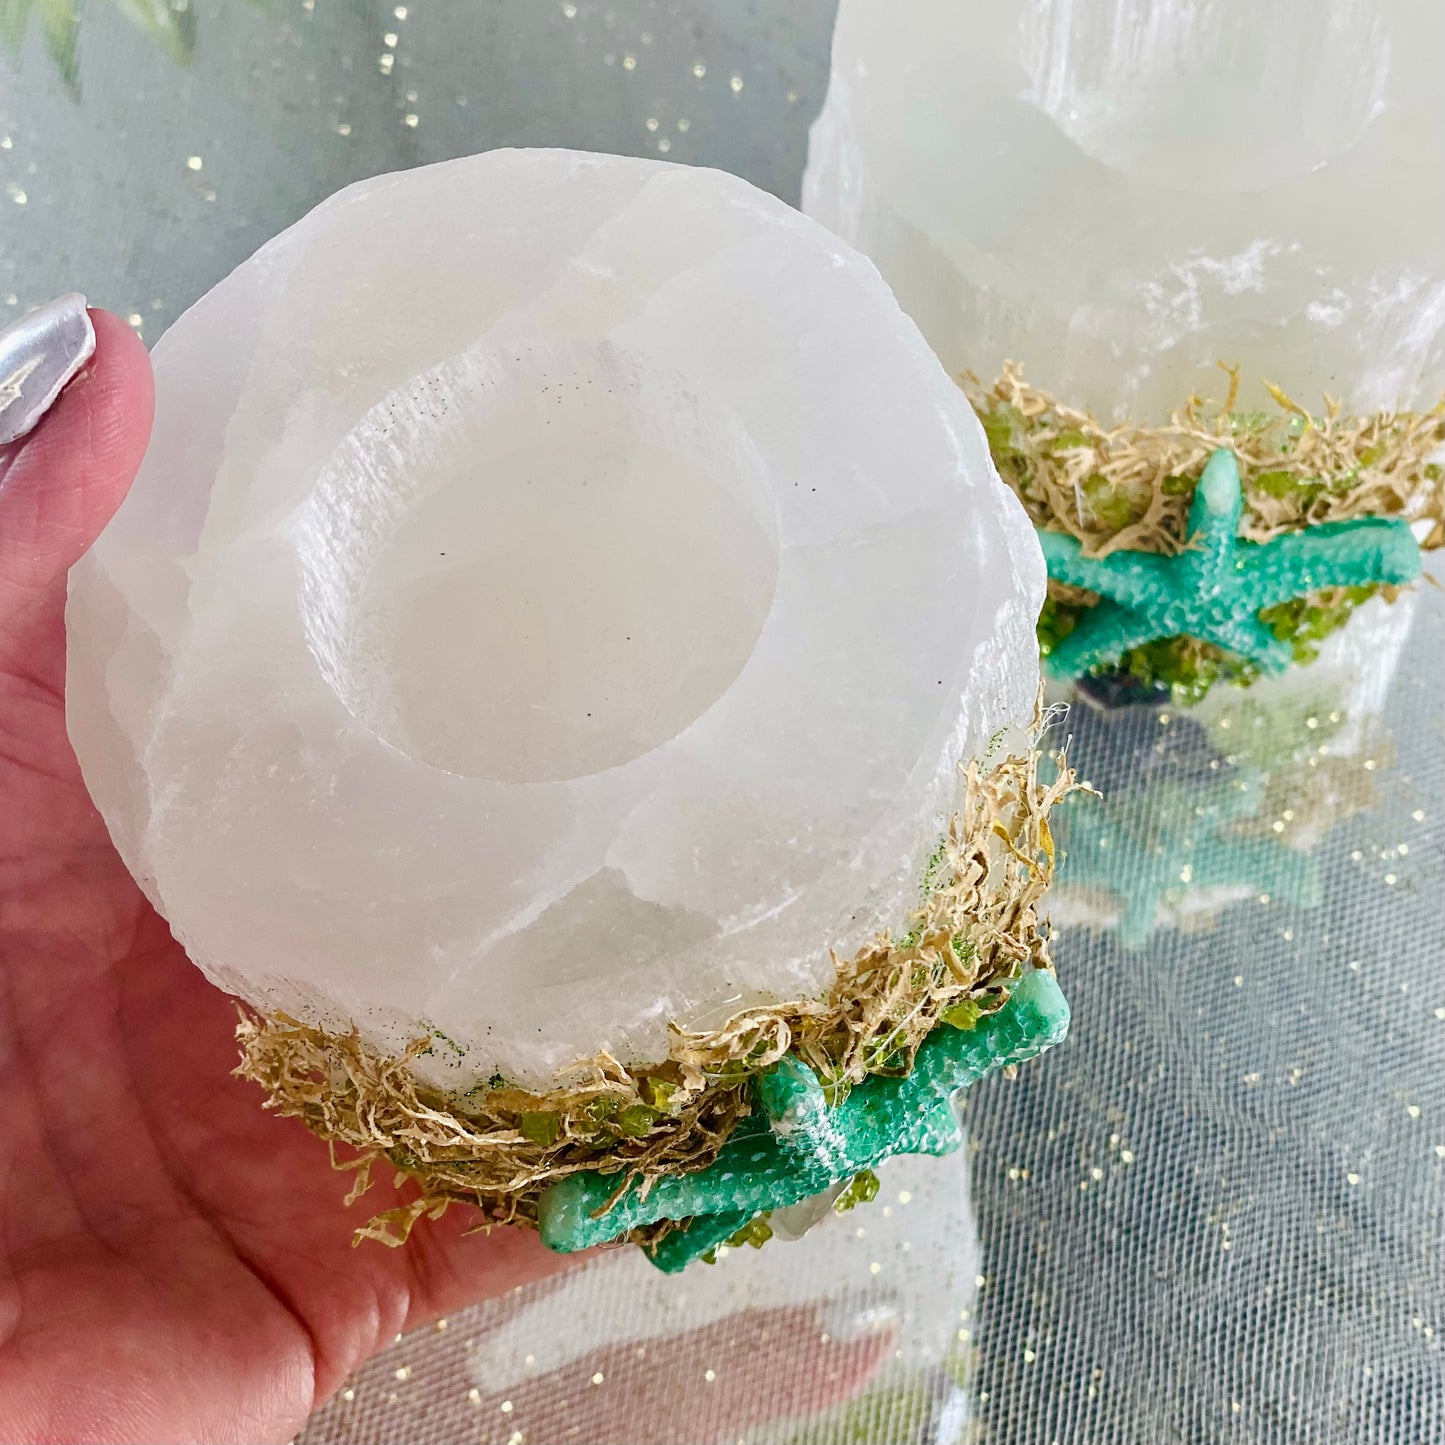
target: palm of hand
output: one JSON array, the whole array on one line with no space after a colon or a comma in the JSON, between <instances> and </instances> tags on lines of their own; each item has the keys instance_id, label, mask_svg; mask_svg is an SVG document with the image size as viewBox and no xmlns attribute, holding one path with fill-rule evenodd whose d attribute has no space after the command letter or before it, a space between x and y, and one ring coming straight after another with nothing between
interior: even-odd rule
<instances>
[{"instance_id":1,"label":"palm of hand","mask_svg":"<svg viewBox=\"0 0 1445 1445\"><path fill-rule=\"evenodd\" d=\"M0 1118L0 1439L285 1440L354 1367L400 1331L555 1267L531 1235L464 1236L466 1221L453 1215L417 1230L405 1250L351 1249L354 1225L323 1147L298 1124L263 1113L257 1090L232 1078L234 1009L189 962L125 870L86 791L65 732L64 715L64 571L91 542L123 495L143 450L151 408L149 370L141 346L117 318L96 312L97 356L32 437L0 461Z\"/></svg>"}]
</instances>

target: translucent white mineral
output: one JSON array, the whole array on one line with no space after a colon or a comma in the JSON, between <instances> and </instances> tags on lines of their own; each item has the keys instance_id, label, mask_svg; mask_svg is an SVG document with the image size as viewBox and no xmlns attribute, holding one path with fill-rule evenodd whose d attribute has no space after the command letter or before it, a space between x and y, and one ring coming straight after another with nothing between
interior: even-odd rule
<instances>
[{"instance_id":1,"label":"translucent white mineral","mask_svg":"<svg viewBox=\"0 0 1445 1445\"><path fill-rule=\"evenodd\" d=\"M1025 362L1028 380L1102 416L1160 423L1193 392L1223 397L1216 361L1237 362L1312 406L1328 391L1354 410L1435 402L1445 384L1445 113L1445 7L1411 0L1271 0L841 0L827 103L812 132L803 208L872 257L950 371L967 367L990 379L1006 357ZM1264 392L1250 388L1245 404L1264 404Z\"/></svg>"},{"instance_id":2,"label":"translucent white mineral","mask_svg":"<svg viewBox=\"0 0 1445 1445\"><path fill-rule=\"evenodd\" d=\"M128 864L206 973L259 1006L362 1032L388 1050L430 1027L457 1046L451 1079L505 1075L532 1084L603 1046L632 1061L666 1056L665 1023L716 1024L739 1004L818 991L830 978L829 945L847 950L912 907L920 864L955 798L955 766L1029 718L1038 679L1032 625L1042 596L1043 564L1021 510L994 477L975 417L869 264L798 212L720 172L541 150L493 153L353 185L265 247L183 317L157 346L158 426L141 478L71 585L68 722L88 783Z\"/></svg>"}]
</instances>

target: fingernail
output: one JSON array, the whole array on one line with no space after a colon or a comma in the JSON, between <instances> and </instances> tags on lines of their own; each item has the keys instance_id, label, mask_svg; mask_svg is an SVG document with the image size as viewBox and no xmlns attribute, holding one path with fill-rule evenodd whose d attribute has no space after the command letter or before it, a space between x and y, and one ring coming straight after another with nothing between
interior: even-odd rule
<instances>
[{"instance_id":1,"label":"fingernail","mask_svg":"<svg viewBox=\"0 0 1445 1445\"><path fill-rule=\"evenodd\" d=\"M19 440L36 426L70 380L95 352L95 335L83 295L72 292L42 306L0 332L0 446Z\"/></svg>"}]
</instances>

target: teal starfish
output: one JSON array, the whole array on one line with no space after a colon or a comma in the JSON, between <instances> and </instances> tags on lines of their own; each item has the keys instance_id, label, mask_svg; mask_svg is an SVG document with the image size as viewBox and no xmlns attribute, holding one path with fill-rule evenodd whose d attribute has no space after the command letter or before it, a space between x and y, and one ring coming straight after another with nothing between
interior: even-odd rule
<instances>
[{"instance_id":1,"label":"teal starfish","mask_svg":"<svg viewBox=\"0 0 1445 1445\"><path fill-rule=\"evenodd\" d=\"M1315 863L1269 838L1247 838L1230 830L1231 822L1255 816L1263 797L1264 777L1248 774L1205 791L1170 784L1121 799L1072 797L1056 822L1061 848L1056 884L1077 889L1096 889L1109 894L1120 903L1119 942L1131 952L1144 947L1155 928L1160 908L1172 892L1242 885L1305 907L1319 902L1318 870Z\"/></svg>"},{"instance_id":2,"label":"teal starfish","mask_svg":"<svg viewBox=\"0 0 1445 1445\"><path fill-rule=\"evenodd\" d=\"M655 1179L649 1189L631 1183L616 1199L618 1176L589 1172L571 1175L544 1190L538 1215L543 1242L555 1252L574 1252L664 1219L689 1221L684 1227L668 1234L649 1255L660 1269L673 1273L729 1237L760 1213L793 1205L900 1153L946 1154L960 1146L962 1133L953 1105L954 1094L997 1068L1024 1061L1065 1038L1070 1018L1067 1005L1052 973L1028 967L1004 1007L965 1031L941 1024L923 1041L909 1075L900 1078L873 1076L853 1088L841 1102L829 1105L814 1071L792 1054L753 1082L756 1111L740 1126L712 1164L694 1173Z\"/></svg>"},{"instance_id":3,"label":"teal starfish","mask_svg":"<svg viewBox=\"0 0 1445 1445\"><path fill-rule=\"evenodd\" d=\"M1408 583L1420 574L1420 550L1407 523L1400 519L1364 518L1316 525L1257 544L1238 539L1244 499L1234 453L1222 448L1211 455L1197 484L1188 519L1190 547L1174 557L1124 550L1103 558L1085 558L1080 541L1061 532L1039 532L1050 578L1100 594L1104 600L1080 615L1072 631L1052 648L1045 662L1051 676L1067 679L1116 663L1131 649L1157 639L1190 635L1248 659L1264 672L1282 672L1292 659L1292 648L1258 619L1259 610L1328 587Z\"/></svg>"}]
</instances>

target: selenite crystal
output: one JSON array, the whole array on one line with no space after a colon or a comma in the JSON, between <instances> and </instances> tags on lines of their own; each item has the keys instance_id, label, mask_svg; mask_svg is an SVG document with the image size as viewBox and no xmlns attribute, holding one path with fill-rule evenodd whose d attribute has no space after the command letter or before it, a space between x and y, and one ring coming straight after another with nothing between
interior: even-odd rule
<instances>
[{"instance_id":1,"label":"selenite crystal","mask_svg":"<svg viewBox=\"0 0 1445 1445\"><path fill-rule=\"evenodd\" d=\"M1221 399L1226 391L1215 362L1243 363L1250 382L1244 404L1263 405L1262 377L1313 408L1327 391L1356 411L1435 403L1445 385L1445 92L1445 7L1408 0L1352 0L1322 8L1315 0L1167 0L841 0L827 101L812 133L803 209L871 256L948 368L992 377L1006 358L1025 362L1027 379L1102 418L1161 423L1194 392Z\"/></svg>"},{"instance_id":2,"label":"selenite crystal","mask_svg":"<svg viewBox=\"0 0 1445 1445\"><path fill-rule=\"evenodd\" d=\"M85 776L123 857L208 976L254 1003L397 1050L422 1031L438 1036L421 1069L453 1083L503 1074L534 1086L603 1046L629 1061L665 1058L667 1020L708 1027L744 1004L818 993L831 979L830 947L846 952L911 911L923 862L957 796L955 767L1029 721L1039 677L1032 629L1044 586L1041 555L1021 510L995 477L974 415L868 262L780 202L718 172L559 151L503 151L379 178L346 189L268 245L183 316L156 348L158 424L142 474L114 521L71 578L68 716Z\"/></svg>"}]
</instances>

